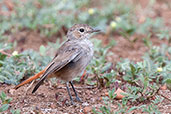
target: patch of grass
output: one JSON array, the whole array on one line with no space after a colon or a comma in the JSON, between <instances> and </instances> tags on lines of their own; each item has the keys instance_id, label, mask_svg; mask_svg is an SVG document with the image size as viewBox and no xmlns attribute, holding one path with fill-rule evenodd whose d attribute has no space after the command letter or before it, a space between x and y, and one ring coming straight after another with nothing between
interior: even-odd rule
<instances>
[{"instance_id":1,"label":"patch of grass","mask_svg":"<svg viewBox=\"0 0 171 114\"><path fill-rule=\"evenodd\" d=\"M89 0L79 1L81 0L58 0L54 1L42 0L30 0L24 1L16 0L12 0L13 7L11 12L8 5L2 4L2 10L7 11L10 15L2 15L0 19L0 52L14 51L16 45L17 45L16 41L12 43L8 43L9 35L22 30L28 29L28 30L37 32L45 36L51 36L59 33L63 35L69 27L70 27L75 23L86 23L92 26L95 26L99 28L109 37L116 33L129 41L132 46L137 40L137 35L143 35L144 44L149 48L148 52L143 56L143 60L139 62L134 62L127 59L116 63L115 67L112 62L108 62L106 58L114 53L110 53L110 48L115 45L115 41L111 40L109 45L103 47L101 41L96 39L92 40L95 46L95 54L93 59L87 69L87 73L91 75L84 83L90 85L95 85L100 88L104 88L109 89L109 96L104 98L104 105L98 109L94 108L93 111L94 114L131 113L137 110L146 113L159 113L157 104L163 101L162 96L158 93L161 85L165 83L169 86L171 77L171 64L170 59L171 49L170 45L171 41L170 29L165 27L161 18L156 18L144 17L144 19L141 23L134 10L134 6L125 2L124 0L116 0L100 1L97 6L92 5L93 1ZM54 51L60 47L59 40L54 43L48 43L48 46L39 46L39 53L32 50L27 50L18 54L17 53L9 54L0 53L0 83L17 84L23 79L33 75L41 70L49 63L52 58L46 55L53 55ZM113 110L112 106L114 103L116 95L114 94L115 88L109 88L114 86L116 82L120 82L120 85L126 86L126 90L127 95L121 102L117 102L118 107L117 112ZM168 45L154 46L150 39L155 36L162 40L163 39L167 40ZM8 109L10 101L3 92L1 95L2 106L0 108L1 111ZM155 1L151 0L147 7L150 11ZM18 114L14 109L10 112ZM78 78L74 80L79 81ZM141 104L139 105L133 105L135 104ZM4 101L7 102L5 105Z\"/></svg>"},{"instance_id":2,"label":"patch of grass","mask_svg":"<svg viewBox=\"0 0 171 114\"><path fill-rule=\"evenodd\" d=\"M34 51L30 50L28 50L16 55L12 55L11 57L8 57L2 54L0 56L1 60L0 58L0 82L3 83L14 84L18 84L21 79L31 76L37 72L38 72L44 67L47 65L51 58L47 56L42 56L38 53Z\"/></svg>"},{"instance_id":3,"label":"patch of grass","mask_svg":"<svg viewBox=\"0 0 171 114\"><path fill-rule=\"evenodd\" d=\"M117 63L116 68L116 74L119 74L118 77L122 84L123 82L126 87L127 87L126 91L127 93L125 97L123 98L121 103L118 103L118 109L117 111L111 110L111 106L109 104L113 103L114 99L116 96L114 93L114 89L109 91L109 97L104 97L104 103L107 104L103 106L98 109L93 108L92 112L95 114L111 114L116 113L114 114L126 113L130 113L134 111L135 110L139 110L140 112L147 113L161 113L158 109L157 104L161 103L163 101L163 97L164 96L159 93L161 84L167 83L168 80L171 79L171 74L170 76L171 68L170 70L171 63L168 61L170 61L169 57L165 54L170 53L168 49L167 45L162 45L161 47L153 46L151 48L145 55L143 59L145 59L143 61L135 63L128 60L127 59ZM131 103L136 105L127 105Z\"/></svg>"},{"instance_id":4,"label":"patch of grass","mask_svg":"<svg viewBox=\"0 0 171 114\"><path fill-rule=\"evenodd\" d=\"M89 74L93 74L95 76L93 77L88 78L87 82L86 83L90 85L97 85L97 87L107 87L115 81L115 75L116 75L114 70L112 70L113 64L109 62L106 61L106 57L111 54L113 53L111 52L110 54L109 50L111 47L115 45L115 41L111 41L111 43L105 47L102 46L102 44L101 40L93 39L95 54L94 58L93 59L87 69L87 71Z\"/></svg>"},{"instance_id":5,"label":"patch of grass","mask_svg":"<svg viewBox=\"0 0 171 114\"><path fill-rule=\"evenodd\" d=\"M46 36L50 36L58 32L63 27L69 28L70 27L75 23L86 23L90 25L95 26L102 29L102 30L106 31L108 24L112 20L118 15L123 16L128 13L130 14L132 10L133 12L131 5L129 5L125 6L125 2L123 1L117 2L119 1L115 0L104 1L100 3L102 6L101 8L95 7L91 7L91 2L93 2L89 0L85 0L81 2L78 0L61 0L63 1L57 0L52 2L47 0L35 0L37 1L31 0L23 2L19 0L14 0L9 3L13 4L13 6L12 13L11 11L9 15L3 15L3 16L0 20L0 25L1 29L0 33L3 34L7 32L15 32L19 30L27 28L28 29L33 30L40 31L40 33L46 35ZM4 4L2 4L4 8L5 12L7 10L8 12L8 8L9 7ZM129 25L128 25L126 21L127 26L127 29L129 29ZM123 23L121 24L124 24L124 20Z\"/></svg>"},{"instance_id":6,"label":"patch of grass","mask_svg":"<svg viewBox=\"0 0 171 114\"><path fill-rule=\"evenodd\" d=\"M0 112L2 112L2 113L9 109L10 107L10 103L12 100L12 98L7 97L7 95L2 91L0 95L0 101L1 99L0 103L3 105L0 105ZM10 110L12 114L20 114L20 110L19 109L13 110L15 109L12 109Z\"/></svg>"},{"instance_id":7,"label":"patch of grass","mask_svg":"<svg viewBox=\"0 0 171 114\"><path fill-rule=\"evenodd\" d=\"M9 107L9 103L11 102L12 98L7 98L6 94L3 92L1 92L0 97L2 106L0 108L0 112L6 111Z\"/></svg>"}]
</instances>

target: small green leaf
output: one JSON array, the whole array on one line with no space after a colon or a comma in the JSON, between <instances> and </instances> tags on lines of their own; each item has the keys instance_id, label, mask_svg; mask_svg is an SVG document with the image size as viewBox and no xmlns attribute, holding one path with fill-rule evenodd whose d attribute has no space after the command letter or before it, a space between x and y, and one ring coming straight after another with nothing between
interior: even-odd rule
<instances>
[{"instance_id":1,"label":"small green leaf","mask_svg":"<svg viewBox=\"0 0 171 114\"><path fill-rule=\"evenodd\" d=\"M7 96L6 95L2 90L0 97L2 101L3 102L4 102Z\"/></svg>"},{"instance_id":2,"label":"small green leaf","mask_svg":"<svg viewBox=\"0 0 171 114\"><path fill-rule=\"evenodd\" d=\"M130 112L134 110L138 108L135 106L134 106L132 107L128 110L128 113L132 113Z\"/></svg>"},{"instance_id":3,"label":"small green leaf","mask_svg":"<svg viewBox=\"0 0 171 114\"><path fill-rule=\"evenodd\" d=\"M46 50L45 46L41 45L39 49L41 55L45 55L46 51Z\"/></svg>"},{"instance_id":4,"label":"small green leaf","mask_svg":"<svg viewBox=\"0 0 171 114\"><path fill-rule=\"evenodd\" d=\"M111 68L112 64L113 63L109 63L107 64L102 68L101 73L103 73L109 69Z\"/></svg>"},{"instance_id":5,"label":"small green leaf","mask_svg":"<svg viewBox=\"0 0 171 114\"><path fill-rule=\"evenodd\" d=\"M135 75L136 69L133 64L130 64L131 71L132 75Z\"/></svg>"},{"instance_id":6,"label":"small green leaf","mask_svg":"<svg viewBox=\"0 0 171 114\"><path fill-rule=\"evenodd\" d=\"M171 79L167 79L166 81L166 85L169 90L171 90Z\"/></svg>"},{"instance_id":7,"label":"small green leaf","mask_svg":"<svg viewBox=\"0 0 171 114\"><path fill-rule=\"evenodd\" d=\"M114 99L116 96L116 94L114 95L115 88L113 88L112 91L107 92L109 93L109 97L110 99Z\"/></svg>"},{"instance_id":8,"label":"small green leaf","mask_svg":"<svg viewBox=\"0 0 171 114\"><path fill-rule=\"evenodd\" d=\"M14 110L11 110L11 113L14 114L20 114L22 112L18 109Z\"/></svg>"},{"instance_id":9,"label":"small green leaf","mask_svg":"<svg viewBox=\"0 0 171 114\"><path fill-rule=\"evenodd\" d=\"M0 108L0 112L6 111L9 107L9 104L3 104Z\"/></svg>"},{"instance_id":10,"label":"small green leaf","mask_svg":"<svg viewBox=\"0 0 171 114\"><path fill-rule=\"evenodd\" d=\"M7 99L5 100L5 104L9 104L12 100L12 98Z\"/></svg>"}]
</instances>

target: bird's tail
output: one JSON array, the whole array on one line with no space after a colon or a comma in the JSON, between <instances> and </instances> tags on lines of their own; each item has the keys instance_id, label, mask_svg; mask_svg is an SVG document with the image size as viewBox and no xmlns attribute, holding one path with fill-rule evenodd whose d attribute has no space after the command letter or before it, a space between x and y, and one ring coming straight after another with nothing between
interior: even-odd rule
<instances>
[{"instance_id":1,"label":"bird's tail","mask_svg":"<svg viewBox=\"0 0 171 114\"><path fill-rule=\"evenodd\" d=\"M45 69L41 71L35 75L29 78L21 83L14 87L14 89L17 89L22 86L36 79L40 78L43 73L44 73L46 69Z\"/></svg>"}]
</instances>

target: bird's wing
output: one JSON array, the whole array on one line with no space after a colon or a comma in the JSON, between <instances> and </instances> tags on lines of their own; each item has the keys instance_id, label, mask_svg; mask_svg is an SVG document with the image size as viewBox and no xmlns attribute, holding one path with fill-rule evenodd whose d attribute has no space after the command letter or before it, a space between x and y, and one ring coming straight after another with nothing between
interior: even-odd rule
<instances>
[{"instance_id":1,"label":"bird's wing","mask_svg":"<svg viewBox=\"0 0 171 114\"><path fill-rule=\"evenodd\" d=\"M82 56L83 54L81 48L75 47L76 48L72 47L73 48L67 47L69 48L64 51L60 53L58 53L58 54L52 61L47 68L45 72L39 81L36 85L32 92L33 93L35 92L46 78L48 75L54 72L57 72L58 71L70 62L72 61L75 62L79 60Z\"/></svg>"}]
</instances>

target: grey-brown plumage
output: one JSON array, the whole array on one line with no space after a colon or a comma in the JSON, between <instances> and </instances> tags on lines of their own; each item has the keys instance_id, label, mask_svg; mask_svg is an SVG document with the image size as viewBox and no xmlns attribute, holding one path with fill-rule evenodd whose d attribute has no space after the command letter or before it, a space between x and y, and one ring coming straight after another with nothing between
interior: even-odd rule
<instances>
[{"instance_id":1,"label":"grey-brown plumage","mask_svg":"<svg viewBox=\"0 0 171 114\"><path fill-rule=\"evenodd\" d=\"M98 32L100 30L96 30L89 26L85 24L76 24L68 30L67 36L67 40L58 50L55 56L52 61L46 69L45 73L44 73L39 81L36 85L32 92L33 93L35 92L46 78L55 77L70 83L72 86L73 88L72 82L71 82L74 77L80 75L85 69L90 62L93 56L93 45L89 40L89 35L94 32ZM72 101L72 97L70 95L70 97ZM73 87L74 91L75 93L75 89Z\"/></svg>"}]
</instances>

